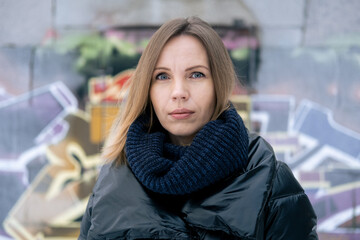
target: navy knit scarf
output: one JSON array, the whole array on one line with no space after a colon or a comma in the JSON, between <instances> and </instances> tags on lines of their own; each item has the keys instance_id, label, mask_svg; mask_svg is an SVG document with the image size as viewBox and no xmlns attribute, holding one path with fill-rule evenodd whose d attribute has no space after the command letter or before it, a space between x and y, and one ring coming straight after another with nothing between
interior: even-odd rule
<instances>
[{"instance_id":1,"label":"navy knit scarf","mask_svg":"<svg viewBox=\"0 0 360 240\"><path fill-rule=\"evenodd\" d=\"M248 161L248 137L246 129L241 118L233 107L231 107L220 115L218 119L207 123L195 136L190 146L179 146L167 142L166 134L160 131L148 133L148 126L149 118L142 114L130 127L127 137L125 149L129 165L137 179L148 189L154 192L162 194L181 195L192 193L210 185L235 173L240 173L244 171Z\"/></svg>"}]
</instances>

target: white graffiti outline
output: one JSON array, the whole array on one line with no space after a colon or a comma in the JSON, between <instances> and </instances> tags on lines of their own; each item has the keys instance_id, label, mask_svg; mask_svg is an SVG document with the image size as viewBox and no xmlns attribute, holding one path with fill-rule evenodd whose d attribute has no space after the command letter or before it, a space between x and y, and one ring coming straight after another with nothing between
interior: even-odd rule
<instances>
[{"instance_id":1,"label":"white graffiti outline","mask_svg":"<svg viewBox=\"0 0 360 240\"><path fill-rule=\"evenodd\" d=\"M349 208L340 212L339 212L328 218L320 224L318 226L318 231L325 232L347 232L351 231L353 233L355 232L360 233L360 229L350 229L352 230L347 229L343 229L339 227L343 223L348 221L353 218L354 214L356 216L360 215L360 205L357 205L355 209L351 208Z\"/></svg>"}]
</instances>

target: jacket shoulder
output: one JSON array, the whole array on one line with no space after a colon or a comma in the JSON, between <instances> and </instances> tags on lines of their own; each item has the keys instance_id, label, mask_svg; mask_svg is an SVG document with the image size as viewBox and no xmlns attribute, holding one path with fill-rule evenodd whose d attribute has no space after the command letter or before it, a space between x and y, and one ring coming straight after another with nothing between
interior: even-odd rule
<instances>
[{"instance_id":1,"label":"jacket shoulder","mask_svg":"<svg viewBox=\"0 0 360 240\"><path fill-rule=\"evenodd\" d=\"M306 194L300 184L294 176L290 168L284 162L278 161L276 163L276 170L273 181L271 195L268 206L268 214L266 224L266 239L291 239L295 240L314 239L318 239L316 231L317 218L312 206Z\"/></svg>"},{"instance_id":2,"label":"jacket shoulder","mask_svg":"<svg viewBox=\"0 0 360 240\"><path fill-rule=\"evenodd\" d=\"M304 190L294 176L291 170L286 163L277 160L273 149L269 143L265 139L260 136L256 134L249 134L249 164L248 169L251 169L257 166L260 166L266 163L272 167L272 191L271 198L272 200L283 197L304 193Z\"/></svg>"},{"instance_id":3,"label":"jacket shoulder","mask_svg":"<svg viewBox=\"0 0 360 240\"><path fill-rule=\"evenodd\" d=\"M271 146L265 139L258 135L254 133L250 133L249 136L249 140L248 157L249 161L248 163L247 170L250 170L257 167L261 165L267 164L268 165L273 169L275 168L276 158L273 148Z\"/></svg>"},{"instance_id":4,"label":"jacket shoulder","mask_svg":"<svg viewBox=\"0 0 360 240\"><path fill-rule=\"evenodd\" d=\"M316 231L317 217L309 200L301 185L296 179L288 165L282 161L278 161L271 145L262 137L255 134L249 134L249 159L248 170L266 165L271 166L271 183L268 200L266 205L264 233L265 239L290 239L295 240L318 239Z\"/></svg>"},{"instance_id":5,"label":"jacket shoulder","mask_svg":"<svg viewBox=\"0 0 360 240\"><path fill-rule=\"evenodd\" d=\"M273 200L290 196L294 195L305 194L303 189L299 182L297 181L288 165L285 163L281 161L277 161L276 164L276 170L273 181L272 194L271 200L272 199Z\"/></svg>"},{"instance_id":6,"label":"jacket shoulder","mask_svg":"<svg viewBox=\"0 0 360 240\"><path fill-rule=\"evenodd\" d=\"M81 231L79 239L161 239L165 239L168 235L172 239L188 239L187 231L185 226L181 219L177 216L168 212L159 205L139 183L128 166L114 166L114 163L102 166L98 179L88 203L86 211L82 220Z\"/></svg>"}]
</instances>

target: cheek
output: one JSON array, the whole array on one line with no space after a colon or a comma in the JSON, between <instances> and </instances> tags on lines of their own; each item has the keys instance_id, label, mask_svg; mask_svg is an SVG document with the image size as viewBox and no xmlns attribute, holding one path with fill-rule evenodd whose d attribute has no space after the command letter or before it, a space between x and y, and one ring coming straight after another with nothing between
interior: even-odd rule
<instances>
[{"instance_id":1,"label":"cheek","mask_svg":"<svg viewBox=\"0 0 360 240\"><path fill-rule=\"evenodd\" d=\"M215 99L215 94L210 94L212 95L208 96L207 101L208 99L207 103L206 112L207 110L209 120L210 120L214 113L216 100Z\"/></svg>"},{"instance_id":2,"label":"cheek","mask_svg":"<svg viewBox=\"0 0 360 240\"><path fill-rule=\"evenodd\" d=\"M216 95L213 86L211 85L212 86L208 86L207 89L202 91L203 94L199 97L199 101L202 102L203 106L203 107L207 113L207 115L211 117L213 114L215 109L216 101Z\"/></svg>"},{"instance_id":3,"label":"cheek","mask_svg":"<svg viewBox=\"0 0 360 240\"><path fill-rule=\"evenodd\" d=\"M155 101L154 97L155 95L154 94L154 90L152 86L150 88L149 94L151 103L154 105L154 99Z\"/></svg>"},{"instance_id":4,"label":"cheek","mask_svg":"<svg viewBox=\"0 0 360 240\"><path fill-rule=\"evenodd\" d=\"M160 93L159 88L155 87L151 87L150 90L150 100L152 104L156 114L158 114L161 107L161 103L164 103L163 95L162 94L158 94Z\"/></svg>"}]
</instances>

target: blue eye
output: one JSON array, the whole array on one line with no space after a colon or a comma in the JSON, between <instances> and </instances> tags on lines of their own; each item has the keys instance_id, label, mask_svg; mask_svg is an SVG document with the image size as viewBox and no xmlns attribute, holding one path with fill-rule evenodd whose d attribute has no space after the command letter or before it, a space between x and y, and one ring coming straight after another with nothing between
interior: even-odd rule
<instances>
[{"instance_id":1,"label":"blue eye","mask_svg":"<svg viewBox=\"0 0 360 240\"><path fill-rule=\"evenodd\" d=\"M168 75L164 73L159 73L161 74L156 75L155 79L160 80L165 80L169 79Z\"/></svg>"},{"instance_id":2,"label":"blue eye","mask_svg":"<svg viewBox=\"0 0 360 240\"><path fill-rule=\"evenodd\" d=\"M192 73L190 77L193 78L198 78L205 77L205 75L203 73L199 72L195 72L193 73Z\"/></svg>"}]
</instances>

